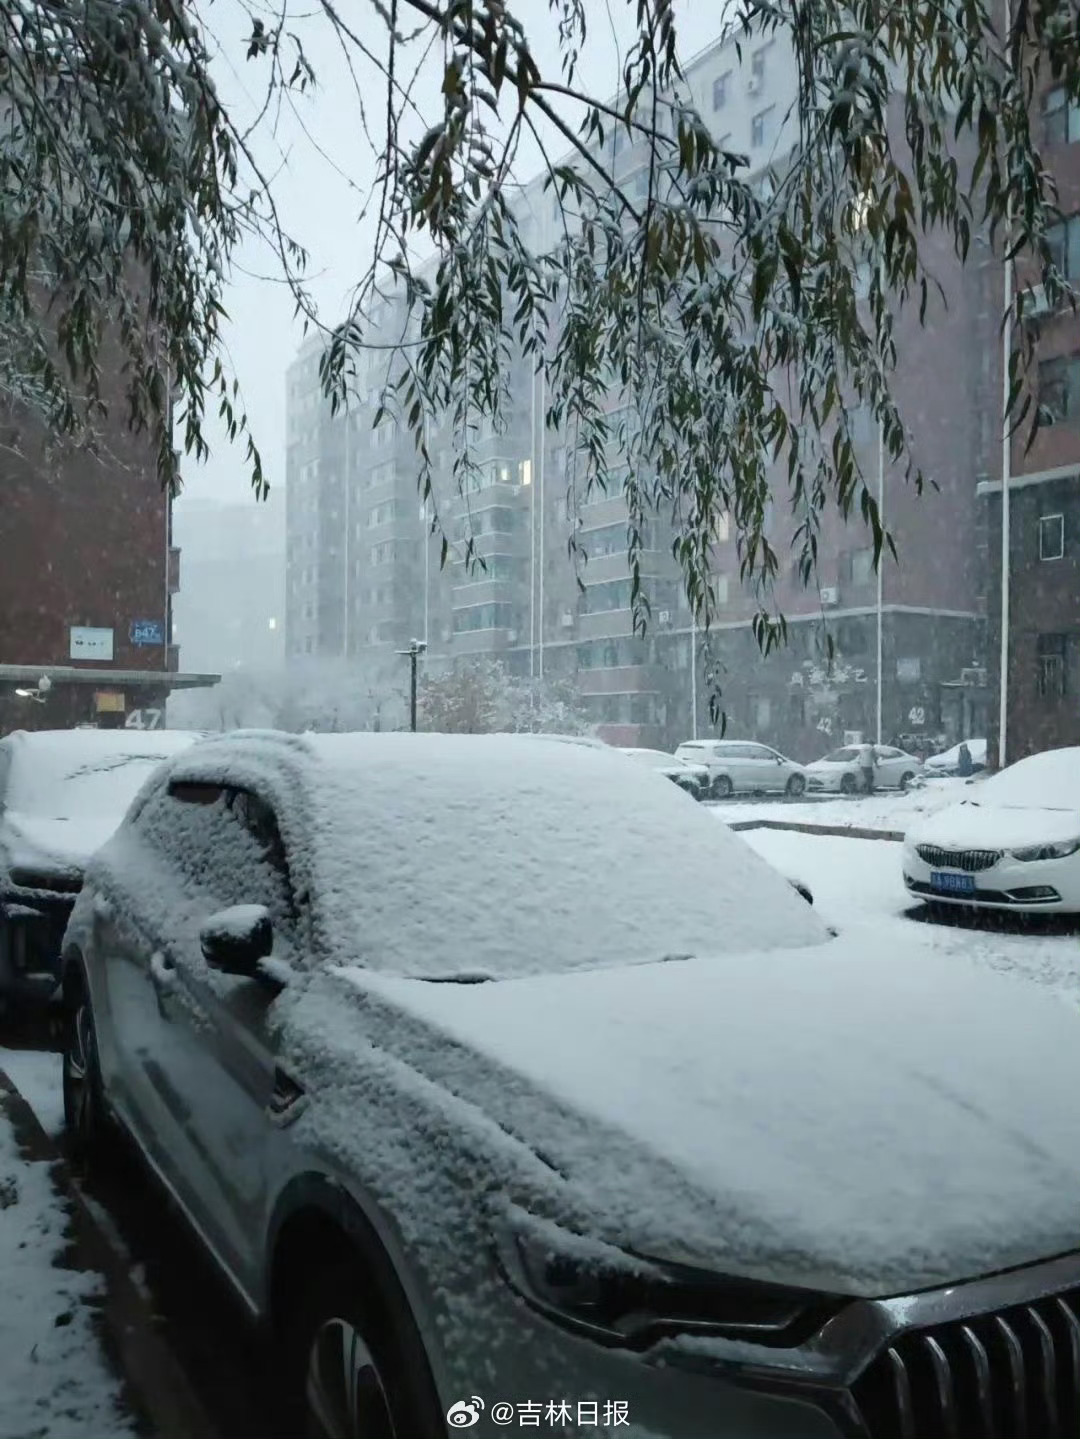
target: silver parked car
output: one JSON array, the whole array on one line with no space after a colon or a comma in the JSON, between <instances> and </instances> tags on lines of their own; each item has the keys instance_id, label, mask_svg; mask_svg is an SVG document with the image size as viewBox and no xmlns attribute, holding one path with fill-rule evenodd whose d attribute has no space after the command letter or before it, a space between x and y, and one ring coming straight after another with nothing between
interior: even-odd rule
<instances>
[{"instance_id":1,"label":"silver parked car","mask_svg":"<svg viewBox=\"0 0 1080 1439\"><path fill-rule=\"evenodd\" d=\"M509 1425L666 1439L787 1439L990 1434L1074 1435L1080 1406L1080 1107L1046 1100L1080 1091L1080 1015L1032 985L940 962L924 951L872 955L860 939L832 938L809 904L723 824L615 754L506 736L232 734L171 760L90 864L64 940L64 1111L73 1141L90 1160L105 1155L110 1123L131 1135L251 1314L277 1342L289 1404L279 1431L315 1439L435 1439L461 1427L491 1439Z\"/></svg>"},{"instance_id":2,"label":"silver parked car","mask_svg":"<svg viewBox=\"0 0 1080 1439\"><path fill-rule=\"evenodd\" d=\"M698 764L706 765L710 772L710 792L713 798L725 798L736 792L763 793L781 793L796 797L805 792L806 778L802 766L767 746L755 742L707 739L684 742L675 751L676 757Z\"/></svg>"},{"instance_id":3,"label":"silver parked car","mask_svg":"<svg viewBox=\"0 0 1080 1439\"><path fill-rule=\"evenodd\" d=\"M696 799L703 799L708 796L712 776L706 766L690 762L663 751L638 747L620 747L619 751L636 762L668 778Z\"/></svg>"},{"instance_id":4,"label":"silver parked car","mask_svg":"<svg viewBox=\"0 0 1080 1439\"><path fill-rule=\"evenodd\" d=\"M864 788L861 745L848 745L832 751L806 766L805 773L808 786L812 792L831 792L853 795ZM921 770L921 762L914 756L892 746L874 746L874 788L906 790Z\"/></svg>"}]
</instances>

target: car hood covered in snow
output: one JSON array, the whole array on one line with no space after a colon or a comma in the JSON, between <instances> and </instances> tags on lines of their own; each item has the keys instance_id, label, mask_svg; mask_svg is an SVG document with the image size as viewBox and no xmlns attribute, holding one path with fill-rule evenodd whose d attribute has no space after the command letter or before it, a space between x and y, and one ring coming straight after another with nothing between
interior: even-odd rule
<instances>
[{"instance_id":1,"label":"car hood covered in snow","mask_svg":"<svg viewBox=\"0 0 1080 1439\"><path fill-rule=\"evenodd\" d=\"M648 1256L709 1266L718 1272L848 1293L897 1294L994 1272L1080 1247L1080 1106L1053 1100L1080 1091L1080 1015L1012 980L915 953L874 953L842 939L819 948L668 962L468 985L382 977L356 969L325 971L298 1000L311 1034L335 1032L354 1053L365 1038L427 1084L451 1092L464 1128L479 1115L526 1144L562 1177L553 1181L581 1231Z\"/></svg>"},{"instance_id":2,"label":"car hood covered in snow","mask_svg":"<svg viewBox=\"0 0 1080 1439\"><path fill-rule=\"evenodd\" d=\"M1004 806L979 800L951 805L922 820L908 832L906 839L909 844L932 844L950 848L1007 849L1042 843L1060 842L1080 838L1080 812L1036 807Z\"/></svg>"},{"instance_id":3,"label":"car hood covered in snow","mask_svg":"<svg viewBox=\"0 0 1080 1439\"><path fill-rule=\"evenodd\" d=\"M117 816L107 816L97 820L81 817L75 821L7 813L0 831L0 848L5 866L10 870L25 869L40 874L80 875L89 857L109 839L116 827Z\"/></svg>"}]
</instances>

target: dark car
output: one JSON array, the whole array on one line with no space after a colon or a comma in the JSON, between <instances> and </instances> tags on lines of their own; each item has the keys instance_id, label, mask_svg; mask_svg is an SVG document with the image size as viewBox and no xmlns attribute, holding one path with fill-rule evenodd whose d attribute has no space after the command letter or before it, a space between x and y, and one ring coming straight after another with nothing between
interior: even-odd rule
<instances>
[{"instance_id":1,"label":"dark car","mask_svg":"<svg viewBox=\"0 0 1080 1439\"><path fill-rule=\"evenodd\" d=\"M198 735L183 732L78 729L62 731L15 732L0 741L0 1004L48 998L55 989L59 971L60 942L89 856L111 836L137 792L162 761L193 742Z\"/></svg>"}]
</instances>

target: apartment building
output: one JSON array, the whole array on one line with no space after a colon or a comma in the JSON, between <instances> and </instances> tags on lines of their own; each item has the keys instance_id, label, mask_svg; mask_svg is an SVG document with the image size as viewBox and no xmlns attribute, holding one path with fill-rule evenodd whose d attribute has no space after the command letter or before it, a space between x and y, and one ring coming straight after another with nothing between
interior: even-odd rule
<instances>
[{"instance_id":1,"label":"apartment building","mask_svg":"<svg viewBox=\"0 0 1080 1439\"><path fill-rule=\"evenodd\" d=\"M172 606L180 585L180 552L172 539L171 502L158 480L153 438L127 429L126 405L119 374L103 384L110 403L95 457L62 444L26 415L9 408L0 417L4 440L0 468L0 735L15 729L68 728L82 723L114 728L129 723L162 724L167 695L174 690L216 684L216 674L180 671L180 651L172 636Z\"/></svg>"},{"instance_id":2,"label":"apartment building","mask_svg":"<svg viewBox=\"0 0 1080 1439\"><path fill-rule=\"evenodd\" d=\"M515 673L574 679L583 704L606 737L617 743L670 745L709 728L709 684L718 679L729 732L753 734L808 759L852 732L874 734L880 705L883 736L972 734L985 726L985 645L975 486L978 415L994 383L973 361L997 321L985 304L982 272L962 272L943 247L929 261L946 279L950 300L923 331L911 312L900 319L898 397L931 488L916 498L893 472L878 473L877 430L859 418L859 457L871 485L879 487L901 559L884 565L880 591L863 522L829 517L822 535L818 586L808 590L795 577L785 480L775 498L770 537L785 561L775 597L790 622L790 645L763 660L750 629L755 603L741 586L733 534L720 525L714 581L720 612L705 655L692 623L666 525L652 524L640 561L653 618L647 636L634 635L627 561L627 507L623 494L581 494L567 437L544 432L544 382L524 367L511 381L512 403L504 433L478 435L469 493L458 496L448 479L451 437L428 436L433 452L445 455L436 496L452 548L444 571L419 511L412 443L388 422L372 433L373 404L386 373L383 351L370 351L348 417L332 418L318 394L318 343L312 340L289 370L288 644L290 655L387 653L414 636L427 639L432 663L482 655L500 658ZM731 37L721 39L686 67L689 95L724 146L747 155L762 181L789 156L795 140L789 111L795 92L795 62L780 38L737 49ZM515 203L528 244L538 250L557 241L563 221L557 200L537 176ZM646 183L646 155L619 130L608 137L608 161L629 190ZM402 321L389 304L381 317L388 340ZM485 566L470 572L463 559L468 540ZM839 658L831 668L823 661L830 641ZM578 558L568 555L570 533L577 532Z\"/></svg>"},{"instance_id":3,"label":"apartment building","mask_svg":"<svg viewBox=\"0 0 1080 1439\"><path fill-rule=\"evenodd\" d=\"M182 644L186 662L200 669L223 672L242 665L251 669L272 669L283 663L285 655L285 490L274 485L264 502L251 495L239 502L225 504L210 498L183 495L174 507L173 523L174 539L183 556L185 585L174 601L173 639Z\"/></svg>"},{"instance_id":4,"label":"apartment building","mask_svg":"<svg viewBox=\"0 0 1080 1439\"><path fill-rule=\"evenodd\" d=\"M1041 406L1044 424L1029 449L1024 430L1011 439L1008 470L1007 607L1005 762L1010 762L1041 749L1080 744L1080 320L1068 304L1054 311L1038 285L1034 264L1022 259L1017 262L1016 286L1033 288L1025 306L1025 322L1035 343L1035 364L1028 377L1033 399ZM1080 287L1080 106L1069 102L1063 89L1048 82L1035 98L1044 160L1057 180L1062 217L1052 239L1057 264L1074 288ZM986 507L990 679L995 698L990 721L991 754L999 754L1003 547L1002 471L1005 453L999 440L993 463L987 466L979 489ZM1004 301L1001 265L995 275L999 310ZM998 342L997 380L1000 395L1002 345ZM1000 428L1001 398L994 412Z\"/></svg>"}]
</instances>

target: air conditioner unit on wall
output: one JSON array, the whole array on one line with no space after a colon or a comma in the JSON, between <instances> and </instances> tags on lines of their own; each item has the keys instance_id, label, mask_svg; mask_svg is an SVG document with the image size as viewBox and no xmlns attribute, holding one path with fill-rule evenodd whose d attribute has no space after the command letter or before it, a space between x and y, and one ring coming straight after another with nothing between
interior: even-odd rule
<instances>
[{"instance_id":1,"label":"air conditioner unit on wall","mask_svg":"<svg viewBox=\"0 0 1080 1439\"><path fill-rule=\"evenodd\" d=\"M748 94L753 95L759 93L762 87L762 81L760 76L756 75L751 75L748 79L746 88Z\"/></svg>"},{"instance_id":2,"label":"air conditioner unit on wall","mask_svg":"<svg viewBox=\"0 0 1080 1439\"><path fill-rule=\"evenodd\" d=\"M834 586L824 587L820 590L820 599L823 607L835 607L839 602L839 597L838 588Z\"/></svg>"},{"instance_id":3,"label":"air conditioner unit on wall","mask_svg":"<svg viewBox=\"0 0 1080 1439\"><path fill-rule=\"evenodd\" d=\"M507 632L507 642L512 645L516 643L518 639L518 632L515 630L511 630Z\"/></svg>"},{"instance_id":4,"label":"air conditioner unit on wall","mask_svg":"<svg viewBox=\"0 0 1080 1439\"><path fill-rule=\"evenodd\" d=\"M1048 314L1051 308L1046 294L1045 285L1032 286L1023 298L1023 314L1025 319L1033 319Z\"/></svg>"},{"instance_id":5,"label":"air conditioner unit on wall","mask_svg":"<svg viewBox=\"0 0 1080 1439\"><path fill-rule=\"evenodd\" d=\"M575 614L571 611L563 611L560 620L561 626L566 629L573 628L575 621Z\"/></svg>"},{"instance_id":6,"label":"air conditioner unit on wall","mask_svg":"<svg viewBox=\"0 0 1080 1439\"><path fill-rule=\"evenodd\" d=\"M979 667L962 668L960 676L961 684L966 686L983 687L987 684L987 672L985 668Z\"/></svg>"},{"instance_id":7,"label":"air conditioner unit on wall","mask_svg":"<svg viewBox=\"0 0 1080 1439\"><path fill-rule=\"evenodd\" d=\"M672 622L672 615L670 610L660 610L657 615L658 623L663 626L670 626Z\"/></svg>"}]
</instances>

